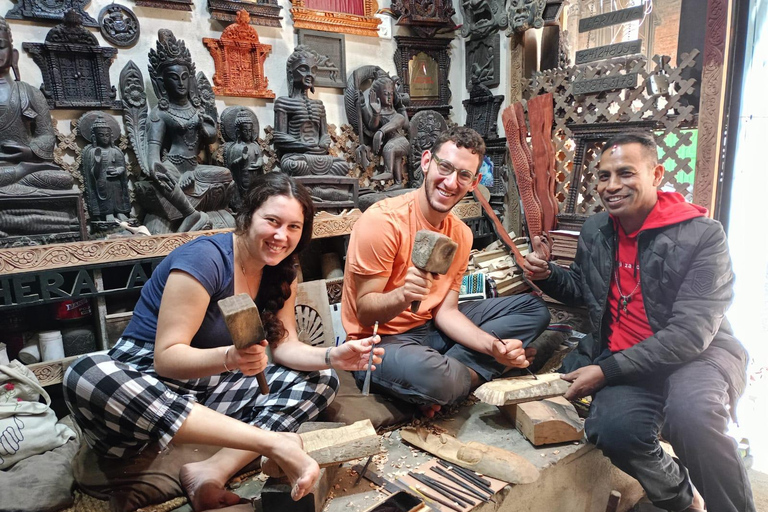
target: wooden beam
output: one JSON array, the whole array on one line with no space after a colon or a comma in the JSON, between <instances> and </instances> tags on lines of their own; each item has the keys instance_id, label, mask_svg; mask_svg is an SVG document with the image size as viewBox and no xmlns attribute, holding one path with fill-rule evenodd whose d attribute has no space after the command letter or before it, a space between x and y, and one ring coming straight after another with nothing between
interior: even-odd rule
<instances>
[{"instance_id":1,"label":"wooden beam","mask_svg":"<svg viewBox=\"0 0 768 512\"><path fill-rule=\"evenodd\" d=\"M530 376L524 376L493 380L482 385L474 391L474 395L482 401L491 405L501 406L539 400L546 398L563 395L570 386L569 382L562 380L559 373L551 373L547 374L537 375L538 379L534 379Z\"/></svg>"},{"instance_id":2,"label":"wooden beam","mask_svg":"<svg viewBox=\"0 0 768 512\"><path fill-rule=\"evenodd\" d=\"M711 217L716 207L723 137L725 97L728 68L732 11L732 0L709 0L707 7L706 34L703 58L703 69L701 83L701 96L699 112L698 139L694 185L693 190L693 202L707 208Z\"/></svg>"}]
</instances>

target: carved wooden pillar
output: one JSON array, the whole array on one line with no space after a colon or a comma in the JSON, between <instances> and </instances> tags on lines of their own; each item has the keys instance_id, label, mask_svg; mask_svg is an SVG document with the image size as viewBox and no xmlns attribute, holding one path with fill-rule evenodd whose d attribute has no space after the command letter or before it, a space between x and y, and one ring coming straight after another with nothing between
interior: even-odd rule
<instances>
[{"instance_id":1,"label":"carved wooden pillar","mask_svg":"<svg viewBox=\"0 0 768 512\"><path fill-rule=\"evenodd\" d=\"M699 114L697 155L693 196L693 202L709 209L710 217L714 211L717 197L719 172L721 167L722 135L724 124L725 90L727 75L727 65L729 58L732 9L732 0L709 0L707 8L706 37L703 58L703 66Z\"/></svg>"}]
</instances>

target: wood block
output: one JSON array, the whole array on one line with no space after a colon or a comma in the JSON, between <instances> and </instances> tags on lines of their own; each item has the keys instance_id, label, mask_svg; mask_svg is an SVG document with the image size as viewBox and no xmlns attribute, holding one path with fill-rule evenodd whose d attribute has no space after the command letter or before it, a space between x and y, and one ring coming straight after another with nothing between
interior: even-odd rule
<instances>
[{"instance_id":1,"label":"wood block","mask_svg":"<svg viewBox=\"0 0 768 512\"><path fill-rule=\"evenodd\" d=\"M321 468L336 465L351 460L372 456L381 452L381 441L370 420L366 419L356 422L351 425L336 428L312 431L299 434L303 443L304 451L318 463ZM265 460L262 466L262 471L269 476L274 477L282 476L282 472L279 467L270 460Z\"/></svg>"},{"instance_id":2,"label":"wood block","mask_svg":"<svg viewBox=\"0 0 768 512\"><path fill-rule=\"evenodd\" d=\"M265 339L265 334L260 317L258 309L250 296L244 292L218 301L218 306L222 313L229 332L236 348L241 349Z\"/></svg>"},{"instance_id":3,"label":"wood block","mask_svg":"<svg viewBox=\"0 0 768 512\"><path fill-rule=\"evenodd\" d=\"M569 382L562 380L559 373L537 374L538 380L528 375L504 379L497 379L483 384L474 391L475 396L482 401L491 405L499 406L538 400L551 397L563 395L570 386Z\"/></svg>"},{"instance_id":4,"label":"wood block","mask_svg":"<svg viewBox=\"0 0 768 512\"><path fill-rule=\"evenodd\" d=\"M519 455L499 448L472 441L465 443L452 436L445 434L436 435L424 428L407 427L400 430L401 436L404 441L447 461L467 469L507 482L515 484L531 483L537 480L539 476L539 471L531 462Z\"/></svg>"},{"instance_id":5,"label":"wood block","mask_svg":"<svg viewBox=\"0 0 768 512\"><path fill-rule=\"evenodd\" d=\"M515 405L517 409L515 423L517 429L535 446L576 441L582 439L584 426L573 405L563 397L554 397L539 401L522 403Z\"/></svg>"}]
</instances>

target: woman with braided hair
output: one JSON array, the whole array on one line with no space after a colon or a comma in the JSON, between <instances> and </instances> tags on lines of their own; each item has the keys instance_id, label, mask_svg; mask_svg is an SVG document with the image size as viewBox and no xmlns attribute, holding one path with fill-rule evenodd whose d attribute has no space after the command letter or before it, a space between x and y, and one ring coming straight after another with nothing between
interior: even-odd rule
<instances>
[{"instance_id":1,"label":"woman with braided hair","mask_svg":"<svg viewBox=\"0 0 768 512\"><path fill-rule=\"evenodd\" d=\"M339 383L333 369L365 370L374 337L329 348L310 347L298 340L294 311L297 286L294 256L308 244L312 235L313 203L305 188L281 172L257 176L238 214L236 232L200 237L172 251L155 270L143 289L132 319L119 341L108 354L82 356L68 369L64 379L64 396L90 447L103 457L127 457L138 453L154 442L162 449L172 442L205 444L225 447L209 459L181 467L181 481L195 510L206 510L236 504L240 498L223 487L236 472L261 454L276 462L291 480L293 498L298 500L309 491L319 475L318 464L304 453L299 437L293 433L302 422L314 419L334 398ZM260 310L267 339L245 349L236 349L217 304L220 299L248 292ZM270 386L270 394L260 396L255 376L263 371ZM269 364L264 350L269 344L274 362ZM379 362L384 349L374 349L374 362Z\"/></svg>"}]
</instances>

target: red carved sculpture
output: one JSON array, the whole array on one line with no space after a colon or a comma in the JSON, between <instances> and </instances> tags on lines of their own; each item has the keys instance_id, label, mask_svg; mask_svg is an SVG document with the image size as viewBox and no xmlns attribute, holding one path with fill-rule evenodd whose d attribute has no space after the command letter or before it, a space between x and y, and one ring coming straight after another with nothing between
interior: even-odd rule
<instances>
[{"instance_id":1,"label":"red carved sculpture","mask_svg":"<svg viewBox=\"0 0 768 512\"><path fill-rule=\"evenodd\" d=\"M528 102L528 113L533 151L533 158L534 190L541 206L542 220L542 230L547 233L556 227L559 209L555 194L555 189L554 150L552 144L552 130L554 118L552 92L532 97Z\"/></svg>"},{"instance_id":2,"label":"red carved sculpture","mask_svg":"<svg viewBox=\"0 0 768 512\"><path fill-rule=\"evenodd\" d=\"M264 63L271 50L271 45L259 43L259 37L257 31L250 23L250 14L245 10L240 10L237 14L237 20L223 31L221 39L203 38L204 43L213 57L216 71L213 77L213 90L216 95L264 98L275 98L275 93L268 89L268 81L264 72Z\"/></svg>"},{"instance_id":3,"label":"red carved sculpture","mask_svg":"<svg viewBox=\"0 0 768 512\"><path fill-rule=\"evenodd\" d=\"M508 146L524 211L528 232L531 238L542 234L542 228L541 207L537 200L534 188L532 157L526 141L527 132L522 105L518 102L504 109L502 116L502 121L505 131Z\"/></svg>"}]
</instances>

